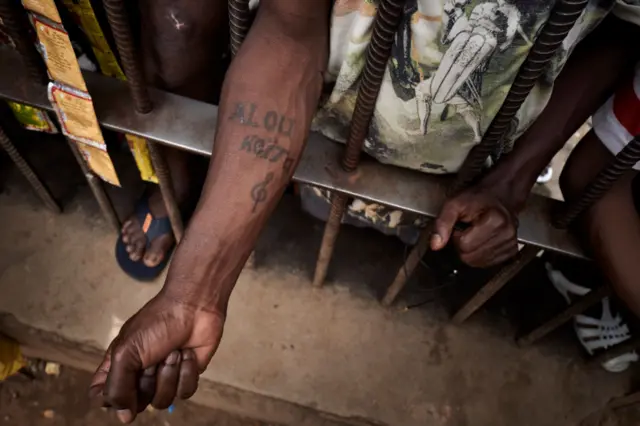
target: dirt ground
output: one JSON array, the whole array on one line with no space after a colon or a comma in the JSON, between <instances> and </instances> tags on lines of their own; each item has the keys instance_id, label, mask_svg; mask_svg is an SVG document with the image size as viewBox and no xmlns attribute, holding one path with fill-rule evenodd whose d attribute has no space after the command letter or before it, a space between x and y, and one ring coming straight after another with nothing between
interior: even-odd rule
<instances>
[{"instance_id":1,"label":"dirt ground","mask_svg":"<svg viewBox=\"0 0 640 426\"><path fill-rule=\"evenodd\" d=\"M67 367L62 367L60 376L39 375L34 381L17 375L4 382L0 382L0 425L31 426L109 426L119 424L112 413L92 406L87 394L87 388L91 377L89 373ZM222 411L203 407L189 402L176 403L174 412L151 410L142 413L135 422L136 426L203 426L207 425L226 426L267 426L267 423L241 418Z\"/></svg>"}]
</instances>

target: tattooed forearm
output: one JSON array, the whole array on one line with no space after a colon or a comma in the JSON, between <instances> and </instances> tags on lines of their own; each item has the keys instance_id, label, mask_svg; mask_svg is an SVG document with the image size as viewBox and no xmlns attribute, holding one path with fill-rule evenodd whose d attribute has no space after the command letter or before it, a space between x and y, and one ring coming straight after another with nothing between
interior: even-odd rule
<instances>
[{"instance_id":1,"label":"tattooed forearm","mask_svg":"<svg viewBox=\"0 0 640 426\"><path fill-rule=\"evenodd\" d=\"M267 198L268 194L267 189L269 184L273 179L274 175L273 172L268 172L263 181L259 182L252 187L251 192L251 197L254 203L252 210L252 213L255 213L257 208L259 204L265 202Z\"/></svg>"},{"instance_id":2,"label":"tattooed forearm","mask_svg":"<svg viewBox=\"0 0 640 426\"><path fill-rule=\"evenodd\" d=\"M236 103L234 112L227 118L231 121L234 121L245 126L257 128L263 128L269 132L277 132L280 136L291 137L295 127L295 120L280 114L275 111L260 112L255 103Z\"/></svg>"}]
</instances>

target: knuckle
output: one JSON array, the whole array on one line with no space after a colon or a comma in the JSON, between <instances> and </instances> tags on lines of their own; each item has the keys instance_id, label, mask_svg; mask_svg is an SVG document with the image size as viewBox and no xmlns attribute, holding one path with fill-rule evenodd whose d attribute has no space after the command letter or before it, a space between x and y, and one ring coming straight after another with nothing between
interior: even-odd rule
<instances>
[{"instance_id":1,"label":"knuckle","mask_svg":"<svg viewBox=\"0 0 640 426\"><path fill-rule=\"evenodd\" d=\"M479 263L477 259L475 257L466 255L463 255L460 257L463 262L467 265L474 268L478 268L479 267Z\"/></svg>"},{"instance_id":2,"label":"knuckle","mask_svg":"<svg viewBox=\"0 0 640 426\"><path fill-rule=\"evenodd\" d=\"M505 226L508 222L508 221L505 215L500 212L496 210L492 210L492 213L488 221L491 226L495 228L501 228Z\"/></svg>"},{"instance_id":3,"label":"knuckle","mask_svg":"<svg viewBox=\"0 0 640 426\"><path fill-rule=\"evenodd\" d=\"M115 364L121 364L130 361L131 355L131 350L128 345L124 344L118 344L113 348L112 353L112 362Z\"/></svg>"}]
</instances>

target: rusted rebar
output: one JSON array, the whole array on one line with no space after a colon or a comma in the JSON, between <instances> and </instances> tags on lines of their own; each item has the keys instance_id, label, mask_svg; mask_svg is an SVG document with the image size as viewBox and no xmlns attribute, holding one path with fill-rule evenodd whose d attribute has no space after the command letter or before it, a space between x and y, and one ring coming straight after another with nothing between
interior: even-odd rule
<instances>
[{"instance_id":1,"label":"rusted rebar","mask_svg":"<svg viewBox=\"0 0 640 426\"><path fill-rule=\"evenodd\" d=\"M401 21L405 0L381 0L374 22L371 40L367 49L365 66L362 74L343 158L341 164L345 171L352 172L357 168L365 138L372 118L394 39ZM313 285L319 287L323 285L339 231L342 217L346 208L348 199L346 195L333 191L331 198L331 210L325 228L314 274Z\"/></svg>"},{"instance_id":2,"label":"rusted rebar","mask_svg":"<svg viewBox=\"0 0 640 426\"><path fill-rule=\"evenodd\" d=\"M132 34L125 4L123 0L103 0L106 13L113 35L119 55L127 80L135 108L138 113L145 114L150 112L153 107L146 84L140 59L140 55L138 54Z\"/></svg>"},{"instance_id":3,"label":"rusted rebar","mask_svg":"<svg viewBox=\"0 0 640 426\"><path fill-rule=\"evenodd\" d=\"M387 63L395 37L396 33L401 21L405 0L387 0L381 2L376 15L370 43L367 49L365 66L360 81L356 103L352 117L342 166L345 171L351 172L355 170L358 164L364 143L374 111L383 78L387 67Z\"/></svg>"},{"instance_id":4,"label":"rusted rebar","mask_svg":"<svg viewBox=\"0 0 640 426\"><path fill-rule=\"evenodd\" d=\"M570 320L576 315L580 314L590 307L601 302L603 298L609 296L612 290L607 286L602 286L587 293L576 300L562 312L541 325L526 335L521 337L517 341L518 345L523 346L529 345L540 339Z\"/></svg>"},{"instance_id":5,"label":"rusted rebar","mask_svg":"<svg viewBox=\"0 0 640 426\"><path fill-rule=\"evenodd\" d=\"M571 223L576 218L605 194L623 174L631 169L640 159L640 135L638 135L627 144L616 156L614 160L600 172L587 187L578 199L563 206L559 212L554 218L553 225L558 228L567 228Z\"/></svg>"},{"instance_id":6,"label":"rusted rebar","mask_svg":"<svg viewBox=\"0 0 640 426\"><path fill-rule=\"evenodd\" d=\"M502 142L506 132L520 107L544 71L545 67L555 54L565 38L587 5L588 0L561 0L553 9L548 20L518 73L504 102L485 133L481 142L471 150L459 171L455 181L450 189L450 193L455 193L463 189L476 179L483 169L487 159L499 146Z\"/></svg>"},{"instance_id":7,"label":"rusted rebar","mask_svg":"<svg viewBox=\"0 0 640 426\"><path fill-rule=\"evenodd\" d=\"M147 142L149 151L154 169L158 180L162 196L170 221L176 242L180 242L184 233L184 225L179 207L177 201L173 185L169 167L162 153L162 148L153 142Z\"/></svg>"},{"instance_id":8,"label":"rusted rebar","mask_svg":"<svg viewBox=\"0 0 640 426\"><path fill-rule=\"evenodd\" d=\"M541 250L540 248L529 245L525 245L515 258L503 267L470 299L454 314L452 321L457 324L464 322L469 317L487 301L501 289L527 265L534 259Z\"/></svg>"},{"instance_id":9,"label":"rusted rebar","mask_svg":"<svg viewBox=\"0 0 640 426\"><path fill-rule=\"evenodd\" d=\"M48 78L45 65L41 57L37 51L34 43L31 39L26 13L18 1L4 0L0 0L0 17L2 25L13 42L24 63L30 77L35 82L41 84L48 84Z\"/></svg>"},{"instance_id":10,"label":"rusted rebar","mask_svg":"<svg viewBox=\"0 0 640 426\"><path fill-rule=\"evenodd\" d=\"M62 212L60 207L51 194L27 162L18 151L12 142L0 126L0 145L5 150L20 172L28 181L35 192L49 209L57 213Z\"/></svg>"},{"instance_id":11,"label":"rusted rebar","mask_svg":"<svg viewBox=\"0 0 640 426\"><path fill-rule=\"evenodd\" d=\"M230 45L232 56L236 55L249 30L251 17L249 7L249 0L228 0L230 36Z\"/></svg>"},{"instance_id":12,"label":"rusted rebar","mask_svg":"<svg viewBox=\"0 0 640 426\"><path fill-rule=\"evenodd\" d=\"M143 114L150 113L153 107L145 80L142 65L133 38L125 5L123 0L104 0L105 9L131 93L135 109L139 113ZM160 149L155 142L147 141L151 158L159 184L164 204L172 226L176 242L180 241L184 232L184 226L180 210L177 201L169 167Z\"/></svg>"},{"instance_id":13,"label":"rusted rebar","mask_svg":"<svg viewBox=\"0 0 640 426\"><path fill-rule=\"evenodd\" d=\"M475 180L483 170L486 160L503 141L504 135L520 107L543 72L545 67L554 55L586 6L589 0L561 0L554 8L548 20L518 73L500 109L492 121L481 142L473 148L465 160L454 182L448 190L449 194L454 194L465 188ZM391 304L397 295L406 284L407 278L411 276L419 261L429 248L430 237L433 232L433 226L431 222L422 232L418 241L401 267L383 299L386 305Z\"/></svg>"},{"instance_id":14,"label":"rusted rebar","mask_svg":"<svg viewBox=\"0 0 640 426\"><path fill-rule=\"evenodd\" d=\"M341 221L348 199L347 195L333 190L331 197L331 208L328 219L325 225L325 229L320 249L317 260L317 265L314 274L313 285L317 287L321 287L325 280L329 264L334 250Z\"/></svg>"},{"instance_id":15,"label":"rusted rebar","mask_svg":"<svg viewBox=\"0 0 640 426\"><path fill-rule=\"evenodd\" d=\"M96 176L89 168L86 161L73 140L66 138L68 144L87 181L96 201L97 201L104 217L117 233L118 231L119 233L121 224L117 214L104 188L104 184L101 179Z\"/></svg>"}]
</instances>

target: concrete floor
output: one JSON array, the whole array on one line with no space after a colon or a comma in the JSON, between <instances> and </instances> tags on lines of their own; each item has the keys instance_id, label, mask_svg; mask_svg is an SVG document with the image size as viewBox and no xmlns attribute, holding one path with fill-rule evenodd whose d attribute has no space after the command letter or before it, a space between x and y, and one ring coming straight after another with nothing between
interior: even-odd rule
<instances>
[{"instance_id":1,"label":"concrete floor","mask_svg":"<svg viewBox=\"0 0 640 426\"><path fill-rule=\"evenodd\" d=\"M530 348L518 348L513 341L517 325L500 313L517 307L483 310L461 327L448 324L450 306L421 274L393 309L382 309L376 299L383 287L387 285L401 263L404 247L396 240L365 230L345 228L340 238L328 285L319 291L311 288L310 277L323 226L299 211L295 198L286 196L257 247L257 267L243 271L232 298L222 345L203 377L214 382L339 416L345 423L358 424L476 426L577 424L614 397L630 391L631 372L616 375L584 366L581 352L570 334L561 333ZM159 290L162 280L152 284L135 283L119 270L113 258L115 236L103 220L85 185L65 190L63 214L55 215L47 211L18 176L9 177L0 200L0 312L13 315L20 323L84 346L104 349L126 319ZM411 310L405 307L426 300L431 301ZM454 286L449 293L460 293Z\"/></svg>"}]
</instances>

